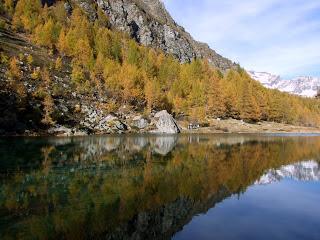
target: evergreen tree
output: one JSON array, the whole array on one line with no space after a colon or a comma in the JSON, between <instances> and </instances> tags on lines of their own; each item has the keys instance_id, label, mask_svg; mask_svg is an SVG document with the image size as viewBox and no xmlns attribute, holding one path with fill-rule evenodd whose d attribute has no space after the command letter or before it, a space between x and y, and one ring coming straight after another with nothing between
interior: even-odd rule
<instances>
[{"instance_id":1,"label":"evergreen tree","mask_svg":"<svg viewBox=\"0 0 320 240\"><path fill-rule=\"evenodd\" d=\"M140 65L143 71L145 71L149 79L153 79L157 74L157 69L156 65L155 60L157 56L156 54L158 54L152 49L143 49L146 50L141 53L143 59L142 60L140 63ZM162 87L165 88L165 86Z\"/></svg>"},{"instance_id":2,"label":"evergreen tree","mask_svg":"<svg viewBox=\"0 0 320 240\"><path fill-rule=\"evenodd\" d=\"M111 49L112 47L112 38L110 30L109 30L105 28L100 28L100 27L96 30L95 41L95 51L103 55L105 57L110 58L114 57L112 55Z\"/></svg>"},{"instance_id":3,"label":"evergreen tree","mask_svg":"<svg viewBox=\"0 0 320 240\"><path fill-rule=\"evenodd\" d=\"M44 25L38 25L35 30L35 42L39 44L40 45L45 46L51 48L53 48L54 45L57 41L59 37L59 27L55 25L53 19L49 18L45 23Z\"/></svg>"},{"instance_id":4,"label":"evergreen tree","mask_svg":"<svg viewBox=\"0 0 320 240\"><path fill-rule=\"evenodd\" d=\"M210 83L208 87L208 100L207 104L208 108L207 111L208 115L213 117L214 118L224 118L226 115L226 110L227 112L225 101L225 96L222 88L221 85L220 79L216 77L212 77Z\"/></svg>"},{"instance_id":5,"label":"evergreen tree","mask_svg":"<svg viewBox=\"0 0 320 240\"><path fill-rule=\"evenodd\" d=\"M233 77L237 76L232 74L235 74L231 71L223 77L221 81L222 86L224 86L224 99L226 110L226 117L231 118L238 119L240 118L239 101L238 90L235 83L233 81Z\"/></svg>"},{"instance_id":6,"label":"evergreen tree","mask_svg":"<svg viewBox=\"0 0 320 240\"><path fill-rule=\"evenodd\" d=\"M30 69L31 65L32 67L33 62L33 58L31 54L30 53L27 57L27 63Z\"/></svg>"},{"instance_id":7,"label":"evergreen tree","mask_svg":"<svg viewBox=\"0 0 320 240\"><path fill-rule=\"evenodd\" d=\"M121 71L119 74L119 78L122 79L122 98L125 103L129 104L131 103L136 105L140 105L142 102L143 97L144 81L144 77L143 75L136 66L129 64L123 64Z\"/></svg>"},{"instance_id":8,"label":"evergreen tree","mask_svg":"<svg viewBox=\"0 0 320 240\"><path fill-rule=\"evenodd\" d=\"M40 78L41 72L40 74L40 69L36 68L34 69L33 70L33 71L31 75L31 78L34 80L39 80Z\"/></svg>"},{"instance_id":9,"label":"evergreen tree","mask_svg":"<svg viewBox=\"0 0 320 240\"><path fill-rule=\"evenodd\" d=\"M8 77L15 81L16 80L20 80L22 78L22 74L19 63L18 59L16 57L12 57L14 58L11 58L9 64L9 68L7 72Z\"/></svg>"},{"instance_id":10,"label":"evergreen tree","mask_svg":"<svg viewBox=\"0 0 320 240\"><path fill-rule=\"evenodd\" d=\"M22 28L27 31L31 33L36 26L41 22L40 13L41 13L42 5L40 0L19 0L16 5L15 12L13 18L13 25L16 29L20 29Z\"/></svg>"},{"instance_id":11,"label":"evergreen tree","mask_svg":"<svg viewBox=\"0 0 320 240\"><path fill-rule=\"evenodd\" d=\"M119 72L121 72L121 65L117 62L113 60L109 59L107 59L104 66L103 75L104 80L107 91L108 92L118 97L121 95L121 81L119 78Z\"/></svg>"},{"instance_id":12,"label":"evergreen tree","mask_svg":"<svg viewBox=\"0 0 320 240\"><path fill-rule=\"evenodd\" d=\"M97 16L98 16L97 20L96 20L99 27L106 28L110 28L110 22L108 16L103 12L101 8L99 8L97 12Z\"/></svg>"},{"instance_id":13,"label":"evergreen tree","mask_svg":"<svg viewBox=\"0 0 320 240\"><path fill-rule=\"evenodd\" d=\"M12 21L14 28L30 33L31 39L38 45L49 47L51 55L56 54L55 69L59 71L62 69L62 58L65 58L65 64L72 64L71 78L78 90L94 90L109 97L112 109L122 104L130 104L140 111L145 106L148 110L157 109L173 109L177 112L192 116L195 119L201 117L241 118L247 121L254 122L262 120L313 125L320 123L320 102L315 99L307 99L264 88L257 82L251 79L243 68L231 69L226 72L222 73L212 68L208 61L199 59L182 64L170 54L166 55L161 51L141 46L124 34L110 29L108 17L97 5L97 19L93 23L88 17L75 3L73 7L71 18L67 15L63 1L58 1L52 7L42 6L40 0L18 0L14 9L14 0L4 0L1 4L2 11L6 11L7 16L13 14ZM8 66L7 75L15 84L18 93L27 95L21 80L24 74L21 72L19 59L15 56L9 60L1 51L1 63ZM50 74L50 70L45 69L40 71L37 69L31 74L34 79L42 78L42 88L50 90L51 86ZM30 72L33 62L32 55L26 59L21 52L20 61L27 61Z\"/></svg>"},{"instance_id":14,"label":"evergreen tree","mask_svg":"<svg viewBox=\"0 0 320 240\"><path fill-rule=\"evenodd\" d=\"M4 2L0 4L3 4L3 7L6 12L9 16L12 16L14 13L14 0L4 0Z\"/></svg>"},{"instance_id":15,"label":"evergreen tree","mask_svg":"<svg viewBox=\"0 0 320 240\"><path fill-rule=\"evenodd\" d=\"M253 122L259 121L260 119L260 110L258 105L257 104L255 99L252 94L252 86L250 83L246 82L245 82L243 87L242 92L240 104L240 118L246 121Z\"/></svg>"},{"instance_id":16,"label":"evergreen tree","mask_svg":"<svg viewBox=\"0 0 320 240\"><path fill-rule=\"evenodd\" d=\"M256 98L258 106L259 106L260 112L261 114L260 119L264 121L267 121L269 117L268 115L269 111L269 101L268 94L262 89L257 89L255 90L256 94L257 98Z\"/></svg>"},{"instance_id":17,"label":"evergreen tree","mask_svg":"<svg viewBox=\"0 0 320 240\"><path fill-rule=\"evenodd\" d=\"M174 83L179 80L178 79L180 74L180 67L181 67L178 61L171 56L166 56L162 53L160 53L157 59L156 63L156 67L158 70L157 76L160 83L163 89L167 90L171 89Z\"/></svg>"},{"instance_id":18,"label":"evergreen tree","mask_svg":"<svg viewBox=\"0 0 320 240\"><path fill-rule=\"evenodd\" d=\"M73 63L80 66L84 69L88 71L93 69L94 64L94 60L93 51L87 38L83 39L79 39L76 44L74 51L74 54Z\"/></svg>"},{"instance_id":19,"label":"evergreen tree","mask_svg":"<svg viewBox=\"0 0 320 240\"><path fill-rule=\"evenodd\" d=\"M127 48L126 55L127 53L126 60L129 64L130 64L138 66L140 62L140 56L139 49L137 43L133 40L129 40L129 42Z\"/></svg>"},{"instance_id":20,"label":"evergreen tree","mask_svg":"<svg viewBox=\"0 0 320 240\"><path fill-rule=\"evenodd\" d=\"M44 68L41 72L41 78L45 87L49 87L51 83L51 79L49 70L46 68Z\"/></svg>"},{"instance_id":21,"label":"evergreen tree","mask_svg":"<svg viewBox=\"0 0 320 240\"><path fill-rule=\"evenodd\" d=\"M81 66L77 65L78 64L73 64L71 76L71 78L74 84L78 85L79 87L79 85L84 83L85 81L85 73Z\"/></svg>"},{"instance_id":22,"label":"evergreen tree","mask_svg":"<svg viewBox=\"0 0 320 240\"><path fill-rule=\"evenodd\" d=\"M121 39L119 35L117 34L115 34L112 39L111 48L111 55L113 59L119 62L123 61L122 60L122 48Z\"/></svg>"},{"instance_id":23,"label":"evergreen tree","mask_svg":"<svg viewBox=\"0 0 320 240\"><path fill-rule=\"evenodd\" d=\"M52 95L47 94L45 98L44 97L43 105L44 117L43 115L42 123L46 125L50 125L54 124L54 122L51 116L54 110L54 102L51 96Z\"/></svg>"},{"instance_id":24,"label":"evergreen tree","mask_svg":"<svg viewBox=\"0 0 320 240\"><path fill-rule=\"evenodd\" d=\"M63 55L71 54L70 53L70 49L69 51L66 35L65 30L66 29L62 28L59 35L58 41L56 46L59 52Z\"/></svg>"},{"instance_id":25,"label":"evergreen tree","mask_svg":"<svg viewBox=\"0 0 320 240\"><path fill-rule=\"evenodd\" d=\"M274 90L270 97L270 106L268 115L270 120L272 121L279 122L283 122L284 116L284 110L283 100L281 97L280 92L279 92L276 90Z\"/></svg>"},{"instance_id":26,"label":"evergreen tree","mask_svg":"<svg viewBox=\"0 0 320 240\"><path fill-rule=\"evenodd\" d=\"M56 70L61 71L62 69L63 61L62 63L62 58L60 57L58 57L55 62L55 68Z\"/></svg>"},{"instance_id":27,"label":"evergreen tree","mask_svg":"<svg viewBox=\"0 0 320 240\"><path fill-rule=\"evenodd\" d=\"M161 98L162 98L161 94L161 90L160 85L156 78L153 79L146 82L144 91L146 100L147 102L147 109L150 113L152 111L150 110L157 109L161 104Z\"/></svg>"},{"instance_id":28,"label":"evergreen tree","mask_svg":"<svg viewBox=\"0 0 320 240\"><path fill-rule=\"evenodd\" d=\"M65 27L67 26L68 15L65 8L64 3L65 5L64 1L57 1L53 8L53 13L54 17L58 23Z\"/></svg>"},{"instance_id":29,"label":"evergreen tree","mask_svg":"<svg viewBox=\"0 0 320 240\"><path fill-rule=\"evenodd\" d=\"M99 52L96 60L94 66L93 71L91 71L90 75L91 79L95 84L97 88L99 93L102 94L103 90L103 82L104 76L103 78L105 60L104 56Z\"/></svg>"}]
</instances>

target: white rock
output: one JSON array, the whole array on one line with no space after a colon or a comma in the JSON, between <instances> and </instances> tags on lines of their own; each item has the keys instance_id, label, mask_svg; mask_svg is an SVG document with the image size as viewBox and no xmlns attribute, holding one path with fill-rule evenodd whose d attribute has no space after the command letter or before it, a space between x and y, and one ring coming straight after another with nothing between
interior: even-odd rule
<instances>
[{"instance_id":1,"label":"white rock","mask_svg":"<svg viewBox=\"0 0 320 240\"><path fill-rule=\"evenodd\" d=\"M157 112L154 117L155 117L157 130L153 132L157 133L161 133L174 134L180 133L180 129L177 123L173 117L165 110L162 111L158 112Z\"/></svg>"},{"instance_id":2,"label":"white rock","mask_svg":"<svg viewBox=\"0 0 320 240\"><path fill-rule=\"evenodd\" d=\"M58 136L71 136L72 134L72 129L68 128L64 126L56 125L56 126L49 129L48 132L50 134L54 134Z\"/></svg>"},{"instance_id":3,"label":"white rock","mask_svg":"<svg viewBox=\"0 0 320 240\"><path fill-rule=\"evenodd\" d=\"M79 131L74 131L73 136L87 136L88 134L88 133L84 131L78 130Z\"/></svg>"},{"instance_id":4,"label":"white rock","mask_svg":"<svg viewBox=\"0 0 320 240\"><path fill-rule=\"evenodd\" d=\"M101 123L106 123L118 120L119 119L115 116L110 114L108 115L99 122Z\"/></svg>"},{"instance_id":5,"label":"white rock","mask_svg":"<svg viewBox=\"0 0 320 240\"><path fill-rule=\"evenodd\" d=\"M137 116L133 118L132 125L140 129L144 129L144 128L148 127L149 123L148 123L147 119L146 119L141 116Z\"/></svg>"}]
</instances>

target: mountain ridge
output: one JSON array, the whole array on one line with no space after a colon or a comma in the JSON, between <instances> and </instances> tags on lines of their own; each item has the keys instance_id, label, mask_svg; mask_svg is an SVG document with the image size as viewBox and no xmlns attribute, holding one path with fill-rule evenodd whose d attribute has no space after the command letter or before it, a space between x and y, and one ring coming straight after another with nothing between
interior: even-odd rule
<instances>
[{"instance_id":1,"label":"mountain ridge","mask_svg":"<svg viewBox=\"0 0 320 240\"><path fill-rule=\"evenodd\" d=\"M301 76L290 79L284 79L279 75L272 74L267 72L248 71L248 74L254 79L258 81L263 85L268 88L273 89L277 89L283 92L287 92L293 94L306 97L314 97L316 96L320 86L320 78L316 77L306 76Z\"/></svg>"},{"instance_id":2,"label":"mountain ridge","mask_svg":"<svg viewBox=\"0 0 320 240\"><path fill-rule=\"evenodd\" d=\"M261 121L291 124L315 128L320 123L319 106L320 102L316 99L306 99L266 89L250 77L245 70L222 57L213 57L211 66L208 61L196 57L203 50L207 54L217 54L212 51L205 51L206 45L197 42L176 23L172 19L159 1L153 0L138 1L120 0L109 1L105 0L64 0L45 5L38 0L19 0L9 8L0 2L0 70L1 100L0 109L3 113L0 117L0 134L7 135L23 134L28 135L77 135L131 132L152 132L158 128L158 113L165 113L166 118L173 122L175 117L187 130L187 125L209 127L215 131L229 131L229 126L220 128L212 121L218 119L233 119L238 122L253 124Z\"/></svg>"},{"instance_id":3,"label":"mountain ridge","mask_svg":"<svg viewBox=\"0 0 320 240\"><path fill-rule=\"evenodd\" d=\"M212 66L224 71L239 66L230 60L222 56L208 46L208 44L197 41L182 27L178 25L167 11L163 2L158 0L90 0L75 0L78 4L90 17L90 19L95 19L96 14L90 2L96 2L97 4L109 18L111 27L117 30L125 32L135 39L139 43L146 46L160 49L167 53L174 55L181 63L189 62L196 58L203 59L207 59Z\"/></svg>"}]
</instances>

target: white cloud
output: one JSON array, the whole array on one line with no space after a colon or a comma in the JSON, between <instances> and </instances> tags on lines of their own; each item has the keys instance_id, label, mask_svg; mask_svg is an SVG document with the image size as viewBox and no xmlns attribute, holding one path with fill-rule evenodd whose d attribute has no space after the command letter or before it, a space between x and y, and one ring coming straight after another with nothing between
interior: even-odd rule
<instances>
[{"instance_id":1,"label":"white cloud","mask_svg":"<svg viewBox=\"0 0 320 240\"><path fill-rule=\"evenodd\" d=\"M317 71L311 68L317 68L320 75L320 16L318 13L320 9L320 1L310 0L229 0L223 1L219 0L165 0L164 2L177 22L184 26L196 39L209 43L211 47L223 55L237 62L246 68L250 69L268 71L285 75L304 75Z\"/></svg>"}]
</instances>

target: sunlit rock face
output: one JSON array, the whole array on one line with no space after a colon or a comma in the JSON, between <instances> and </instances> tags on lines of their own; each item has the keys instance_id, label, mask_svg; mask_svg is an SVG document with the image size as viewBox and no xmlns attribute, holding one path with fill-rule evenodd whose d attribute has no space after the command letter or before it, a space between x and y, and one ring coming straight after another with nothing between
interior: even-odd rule
<instances>
[{"instance_id":1,"label":"sunlit rock face","mask_svg":"<svg viewBox=\"0 0 320 240\"><path fill-rule=\"evenodd\" d=\"M158 129L153 132L157 133L174 134L180 133L180 128L177 123L175 119L165 110L162 111L158 112L157 112L154 117L155 119L155 124L157 128Z\"/></svg>"},{"instance_id":2,"label":"sunlit rock face","mask_svg":"<svg viewBox=\"0 0 320 240\"><path fill-rule=\"evenodd\" d=\"M185 31L183 27L179 26L172 18L165 8L164 4L158 0L111 0L95 0L98 4L108 16L112 27L118 30L129 33L136 41L144 45L159 49L171 54L177 58L182 62L189 62L195 58L205 58L215 67L224 70L232 68L236 66L233 62L219 55L206 44L195 41L190 34ZM93 20L96 14L84 0L75 0L88 13L90 18Z\"/></svg>"},{"instance_id":3,"label":"sunlit rock face","mask_svg":"<svg viewBox=\"0 0 320 240\"><path fill-rule=\"evenodd\" d=\"M320 168L318 163L314 161L304 161L302 162L284 166L276 170L270 170L259 179L256 183L257 184L263 185L270 184L274 182L280 181L283 179L288 178L301 181L320 181Z\"/></svg>"}]
</instances>

